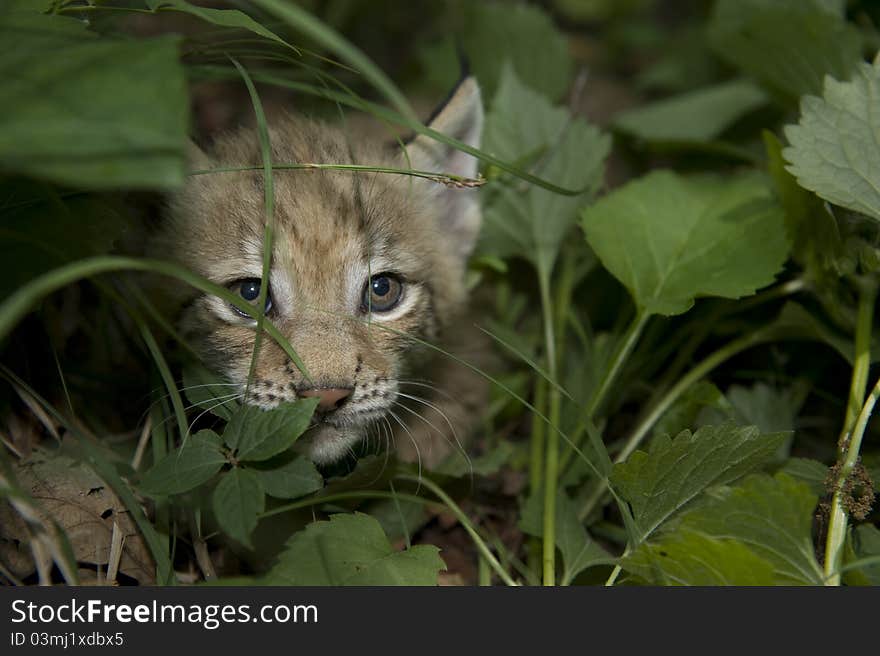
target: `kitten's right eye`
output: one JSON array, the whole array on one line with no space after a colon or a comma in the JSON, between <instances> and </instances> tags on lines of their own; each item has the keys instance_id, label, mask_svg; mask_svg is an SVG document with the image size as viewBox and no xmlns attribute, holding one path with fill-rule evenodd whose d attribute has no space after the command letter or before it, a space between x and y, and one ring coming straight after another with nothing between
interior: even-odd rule
<instances>
[{"instance_id":1,"label":"kitten's right eye","mask_svg":"<svg viewBox=\"0 0 880 656\"><path fill-rule=\"evenodd\" d=\"M229 286L230 291L239 295L245 300L251 304L255 304L259 296L261 283L261 279L253 278L248 278L236 281ZM267 293L265 304L264 313L268 313L272 306L271 294ZM251 317L234 306L231 307L239 314L246 317Z\"/></svg>"}]
</instances>

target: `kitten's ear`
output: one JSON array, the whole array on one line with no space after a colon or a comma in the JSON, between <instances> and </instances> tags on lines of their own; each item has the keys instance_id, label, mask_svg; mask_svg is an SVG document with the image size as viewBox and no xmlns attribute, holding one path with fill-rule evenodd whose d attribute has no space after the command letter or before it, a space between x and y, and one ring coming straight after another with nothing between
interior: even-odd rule
<instances>
[{"instance_id":1,"label":"kitten's ear","mask_svg":"<svg viewBox=\"0 0 880 656\"><path fill-rule=\"evenodd\" d=\"M435 113L427 125L432 129L478 149L481 139L484 117L480 88L474 76L468 76L459 83L448 99ZM455 248L465 258L471 253L479 231L481 219L476 189L448 188L439 183L429 182L429 191L433 196L432 200L442 205L443 230L456 240ZM424 135L420 135L405 147L411 169L453 174L470 178L476 177L478 161L472 156Z\"/></svg>"},{"instance_id":2,"label":"kitten's ear","mask_svg":"<svg viewBox=\"0 0 880 656\"><path fill-rule=\"evenodd\" d=\"M186 163L190 170L203 170L212 168L212 161L209 155L204 152L192 139L188 139L186 149Z\"/></svg>"}]
</instances>

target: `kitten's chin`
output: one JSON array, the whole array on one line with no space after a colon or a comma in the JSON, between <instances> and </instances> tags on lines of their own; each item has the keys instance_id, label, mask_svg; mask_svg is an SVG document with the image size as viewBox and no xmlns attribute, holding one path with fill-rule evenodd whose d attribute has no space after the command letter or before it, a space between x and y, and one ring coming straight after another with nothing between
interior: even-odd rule
<instances>
[{"instance_id":1,"label":"kitten's chin","mask_svg":"<svg viewBox=\"0 0 880 656\"><path fill-rule=\"evenodd\" d=\"M326 424L322 424L315 428L308 431L297 443L297 449L318 465L327 465L339 460L349 453L351 448L360 440L361 432L354 428L344 428L340 429Z\"/></svg>"}]
</instances>

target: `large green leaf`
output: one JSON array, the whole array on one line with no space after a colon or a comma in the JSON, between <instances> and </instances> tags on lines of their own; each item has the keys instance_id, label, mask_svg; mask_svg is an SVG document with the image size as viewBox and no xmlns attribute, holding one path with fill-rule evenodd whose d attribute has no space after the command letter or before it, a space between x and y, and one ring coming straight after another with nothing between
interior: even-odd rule
<instances>
[{"instance_id":1,"label":"large green leaf","mask_svg":"<svg viewBox=\"0 0 880 656\"><path fill-rule=\"evenodd\" d=\"M826 78L822 98L809 96L802 99L799 124L785 127L785 134L791 146L783 150L783 155L791 164L788 168L802 186L813 191L828 201L880 220L880 88L880 62L873 65L860 64L850 82L841 82L830 77Z\"/></svg>"},{"instance_id":2,"label":"large green leaf","mask_svg":"<svg viewBox=\"0 0 880 656\"><path fill-rule=\"evenodd\" d=\"M145 473L139 489L147 493L159 495L179 494L191 490L212 478L228 460L222 452L220 439L217 434L209 430L202 430L189 438L184 445L168 454Z\"/></svg>"},{"instance_id":3,"label":"large green leaf","mask_svg":"<svg viewBox=\"0 0 880 656\"><path fill-rule=\"evenodd\" d=\"M612 484L622 497L631 504L635 521L640 530L640 540L652 534L659 526L709 487L728 483L754 470L769 460L789 434L784 433L761 434L756 427L740 427L729 425L701 427L695 434L685 430L673 439L662 435L653 441L650 452L635 451L626 462L615 465L611 477Z\"/></svg>"},{"instance_id":4,"label":"large green leaf","mask_svg":"<svg viewBox=\"0 0 880 656\"><path fill-rule=\"evenodd\" d=\"M259 461L268 459L288 449L302 434L308 427L318 399L311 398L299 400L293 403L284 403L273 409L266 411L254 406L242 406L232 417L223 434L223 439L229 447L235 449L237 458L242 461Z\"/></svg>"},{"instance_id":5,"label":"large green leaf","mask_svg":"<svg viewBox=\"0 0 880 656\"><path fill-rule=\"evenodd\" d=\"M0 14L0 40L4 45L4 55L0 62L0 76L4 81L0 89L0 169L48 179L59 183L92 188L157 188L178 186L184 180L184 161L187 138L188 102L183 70L178 60L178 36L168 36L139 40L99 39L87 31L83 22L70 18L22 12Z\"/></svg>"},{"instance_id":6,"label":"large green leaf","mask_svg":"<svg viewBox=\"0 0 880 656\"><path fill-rule=\"evenodd\" d=\"M674 530L689 529L719 539L733 539L745 545L756 554L774 566L774 584L781 585L803 584L822 585L824 578L823 571L816 559L812 536L812 523L819 497L806 485L781 472L774 477L763 474L752 474L736 486L714 490L709 500L682 517L680 525Z\"/></svg>"},{"instance_id":7,"label":"large green leaf","mask_svg":"<svg viewBox=\"0 0 880 656\"><path fill-rule=\"evenodd\" d=\"M125 227L125 217L105 198L86 196L63 198L47 183L14 178L0 184L0 255L0 298L5 298L25 283L45 272L77 259L108 252Z\"/></svg>"},{"instance_id":8,"label":"large green leaf","mask_svg":"<svg viewBox=\"0 0 880 656\"><path fill-rule=\"evenodd\" d=\"M488 197L484 212L484 227L480 249L482 253L504 257L520 256L529 260L540 270L550 271L563 240L576 220L578 210L598 188L603 176L603 165L610 148L610 139L581 118L572 118L566 109L553 106L549 100L521 83L511 67L503 70L500 86L487 119L483 142L483 149L504 159L533 165L535 171L562 186L589 189L583 195L563 196L540 188L502 183L494 187L494 196Z\"/></svg>"},{"instance_id":9,"label":"large green leaf","mask_svg":"<svg viewBox=\"0 0 880 656\"><path fill-rule=\"evenodd\" d=\"M402 552L394 551L379 523L367 514L334 514L329 521L314 522L291 538L276 564L264 578L265 582L272 585L349 585L353 586L436 585L439 571L446 568L435 547L426 545L416 546Z\"/></svg>"},{"instance_id":10,"label":"large green leaf","mask_svg":"<svg viewBox=\"0 0 880 656\"><path fill-rule=\"evenodd\" d=\"M789 102L806 93L818 93L826 73L842 79L846 77L861 58L862 39L857 29L846 22L839 4L815 0L718 0L709 27L710 42L719 56L760 81L770 90Z\"/></svg>"},{"instance_id":11,"label":"large green leaf","mask_svg":"<svg viewBox=\"0 0 880 656\"><path fill-rule=\"evenodd\" d=\"M492 97L499 87L504 63L509 61L518 77L532 88L553 99L559 99L567 90L571 77L572 63L566 38L554 25L551 17L540 7L528 4L504 5L497 3L472 2L458 4L462 11L463 22L460 34L426 46L420 50L420 60L430 80L440 88L450 88L461 74L456 49L456 40L461 45L486 97Z\"/></svg>"},{"instance_id":12,"label":"large green leaf","mask_svg":"<svg viewBox=\"0 0 880 656\"><path fill-rule=\"evenodd\" d=\"M657 543L645 543L623 561L623 568L642 581L654 585L717 586L727 585L750 586L768 586L774 584L773 565L756 554L745 545L736 541L714 538L695 531L681 530Z\"/></svg>"},{"instance_id":13,"label":"large green leaf","mask_svg":"<svg viewBox=\"0 0 880 656\"><path fill-rule=\"evenodd\" d=\"M880 585L880 531L875 525L863 524L854 528L851 537L853 554L844 564L860 560L866 560L871 559L871 561L845 574L848 583L858 574L862 580L855 579L858 583L876 586Z\"/></svg>"},{"instance_id":14,"label":"large green leaf","mask_svg":"<svg viewBox=\"0 0 880 656\"><path fill-rule=\"evenodd\" d=\"M260 463L250 469L257 475L265 492L271 496L283 499L294 499L315 492L323 487L324 479L310 460L302 456L286 453L275 458Z\"/></svg>"},{"instance_id":15,"label":"large green leaf","mask_svg":"<svg viewBox=\"0 0 880 656\"><path fill-rule=\"evenodd\" d=\"M222 476L212 495L212 506L218 522L225 533L248 547L251 546L250 537L258 522L258 516L265 508L265 494L257 475L248 469L234 468Z\"/></svg>"},{"instance_id":16,"label":"large green leaf","mask_svg":"<svg viewBox=\"0 0 880 656\"><path fill-rule=\"evenodd\" d=\"M761 176L750 174L728 177L705 176L684 177L670 171L657 171L623 186L584 210L582 224L588 241L606 268L626 286L640 311L650 314L675 315L689 310L697 296L743 297L772 282L784 263L788 252L782 212Z\"/></svg>"},{"instance_id":17,"label":"large green leaf","mask_svg":"<svg viewBox=\"0 0 880 656\"><path fill-rule=\"evenodd\" d=\"M705 142L716 138L738 119L768 102L766 94L751 81L736 80L693 91L628 110L618 115L614 122L616 128L644 140L666 142Z\"/></svg>"}]
</instances>

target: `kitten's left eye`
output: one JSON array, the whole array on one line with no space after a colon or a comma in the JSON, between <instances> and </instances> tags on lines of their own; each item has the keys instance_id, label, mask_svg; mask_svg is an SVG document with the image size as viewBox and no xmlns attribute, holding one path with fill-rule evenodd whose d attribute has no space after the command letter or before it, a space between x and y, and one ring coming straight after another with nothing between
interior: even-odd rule
<instances>
[{"instance_id":1,"label":"kitten's left eye","mask_svg":"<svg viewBox=\"0 0 880 656\"><path fill-rule=\"evenodd\" d=\"M394 308L400 302L403 292L403 283L397 275L385 272L372 276L366 284L363 294L362 306L364 311L386 312Z\"/></svg>"},{"instance_id":2,"label":"kitten's left eye","mask_svg":"<svg viewBox=\"0 0 880 656\"><path fill-rule=\"evenodd\" d=\"M248 278L236 281L229 286L230 291L239 295L245 300L251 304L255 304L259 296L261 283L261 279L253 278ZM272 307L272 302L271 295L267 293L264 311L264 313L268 313ZM232 305L234 310L243 316L250 317L248 315Z\"/></svg>"}]
</instances>

